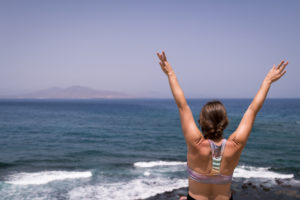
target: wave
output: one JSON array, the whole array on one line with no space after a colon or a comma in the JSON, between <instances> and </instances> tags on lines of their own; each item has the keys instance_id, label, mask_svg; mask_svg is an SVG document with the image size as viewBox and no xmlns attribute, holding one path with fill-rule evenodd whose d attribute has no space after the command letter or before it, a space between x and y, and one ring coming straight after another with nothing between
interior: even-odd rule
<instances>
[{"instance_id":1,"label":"wave","mask_svg":"<svg viewBox=\"0 0 300 200\"><path fill-rule=\"evenodd\" d=\"M246 166L238 166L235 170L233 176L235 178L256 178L275 179L289 179L294 178L294 175L292 174L283 174L268 170L271 168L258 167Z\"/></svg>"},{"instance_id":2,"label":"wave","mask_svg":"<svg viewBox=\"0 0 300 200\"><path fill-rule=\"evenodd\" d=\"M63 197L71 200L88 199L92 200L101 199L120 199L124 200L145 199L161 193L169 192L176 189L188 187L188 181L187 177L184 173L186 162L172 161L157 161L143 162L137 162L133 164L135 167L132 172L135 175L133 179L127 179L126 176L121 178L115 182L110 182L106 175L97 177L97 172L94 178L98 182L87 182L83 183L71 182L58 182L54 184L50 184L40 187L20 187L22 189L25 188L26 192L19 192L14 189L20 190L19 187L10 187L1 194L7 197L12 197L12 193L16 197L11 199L22 199L22 195L30 193L31 199L35 199L42 193L47 193L49 198L52 197L57 197L57 188L65 187ZM44 171L46 172L28 173L19 173L9 177L11 178L6 182L19 185L41 184L45 184L51 181L60 180L71 178L87 178L92 176L91 171L80 172L58 171ZM271 184L276 184L275 180L279 178L282 185L299 185L299 181L294 179L292 174L283 174L272 171L268 168L247 166L238 166L234 173L234 178L237 178L236 182L240 182L239 178L255 178L253 183L267 182ZM177 176L178 173L182 175Z\"/></svg>"},{"instance_id":3,"label":"wave","mask_svg":"<svg viewBox=\"0 0 300 200\"><path fill-rule=\"evenodd\" d=\"M141 173L135 179L126 181L127 180L121 180L120 182L108 183L103 183L96 185L79 186L72 189L68 194L70 200L89 199L108 199L106 198L115 199L129 200L138 199L145 199L154 196L158 194L167 192L181 188L188 187L188 181L187 177L173 177L165 174L166 170L169 173L171 169L183 172L185 169L186 162L172 161L158 161L138 162L133 163L133 167ZM239 166L234 174L234 177L239 178L251 178L255 177L264 180L268 179L272 182L275 182L275 178L292 178L294 175L286 174L282 174L271 171L267 168L246 166ZM162 168L167 169L162 171Z\"/></svg>"},{"instance_id":4,"label":"wave","mask_svg":"<svg viewBox=\"0 0 300 200\"><path fill-rule=\"evenodd\" d=\"M186 165L186 162L174 161L150 161L148 162L136 162L132 165L134 165L134 167L146 168L150 168L160 166L171 166L182 165Z\"/></svg>"},{"instance_id":5,"label":"wave","mask_svg":"<svg viewBox=\"0 0 300 200\"><path fill-rule=\"evenodd\" d=\"M141 199L145 199L160 193L169 192L173 190L188 186L188 182L187 179L181 179L162 177L150 178L144 177L146 178L140 178L125 182L126 181L115 183L96 185L92 185L77 187L71 190L68 194L70 200L93 199L107 199L109 196L109 199L119 199L126 200Z\"/></svg>"},{"instance_id":6,"label":"wave","mask_svg":"<svg viewBox=\"0 0 300 200\"><path fill-rule=\"evenodd\" d=\"M9 176L7 181L4 181L7 183L17 185L35 185L46 184L52 181L62 180L67 179L88 178L92 176L92 173L89 171L82 172L70 171L42 171L44 172L26 173L20 173L14 174Z\"/></svg>"},{"instance_id":7,"label":"wave","mask_svg":"<svg viewBox=\"0 0 300 200\"><path fill-rule=\"evenodd\" d=\"M258 167L249 166L241 165L243 166L238 166L235 170L233 176L235 178L258 178L273 179L277 178L278 179L287 179L294 178L294 174L284 174L275 172L270 170L270 168ZM174 161L150 161L148 162L136 162L133 164L135 167L146 168L151 168L161 166L173 166L186 165L186 162Z\"/></svg>"}]
</instances>

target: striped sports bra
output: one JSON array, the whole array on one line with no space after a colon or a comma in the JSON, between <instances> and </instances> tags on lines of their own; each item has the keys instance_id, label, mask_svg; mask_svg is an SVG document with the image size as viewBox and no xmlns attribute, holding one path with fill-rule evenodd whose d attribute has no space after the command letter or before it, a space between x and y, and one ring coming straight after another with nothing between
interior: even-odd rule
<instances>
[{"instance_id":1,"label":"striped sports bra","mask_svg":"<svg viewBox=\"0 0 300 200\"><path fill-rule=\"evenodd\" d=\"M201 174L192 170L187 164L187 170L190 178L196 181L201 183L214 184L226 184L231 182L232 180L232 175L228 176L226 175L222 175L220 172L220 168L222 157L226 143L227 139L223 139L222 144L219 146L215 144L212 140L209 140L212 153L212 169L210 173L206 174Z\"/></svg>"}]
</instances>

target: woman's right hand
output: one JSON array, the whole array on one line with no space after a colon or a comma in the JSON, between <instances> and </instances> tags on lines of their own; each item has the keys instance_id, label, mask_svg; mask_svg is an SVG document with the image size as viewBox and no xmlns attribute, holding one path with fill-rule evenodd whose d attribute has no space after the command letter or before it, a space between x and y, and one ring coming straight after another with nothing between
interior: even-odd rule
<instances>
[{"instance_id":1,"label":"woman's right hand","mask_svg":"<svg viewBox=\"0 0 300 200\"><path fill-rule=\"evenodd\" d=\"M281 61L279 65L277 66L275 66L275 63L272 68L268 73L265 78L265 81L269 82L270 84L280 79L286 72L286 70L284 70L287 65L288 65L288 61L284 62L286 61Z\"/></svg>"}]
</instances>

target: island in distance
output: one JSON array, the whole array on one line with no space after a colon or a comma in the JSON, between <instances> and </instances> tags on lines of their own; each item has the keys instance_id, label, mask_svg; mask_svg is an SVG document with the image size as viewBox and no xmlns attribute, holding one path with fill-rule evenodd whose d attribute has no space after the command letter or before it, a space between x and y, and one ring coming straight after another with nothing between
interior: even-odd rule
<instances>
[{"instance_id":1,"label":"island in distance","mask_svg":"<svg viewBox=\"0 0 300 200\"><path fill-rule=\"evenodd\" d=\"M109 99L116 98L135 98L135 97L124 93L111 91L103 90L97 90L86 87L80 86L72 86L67 88L53 87L26 94L14 95L1 95L0 98L3 99L100 99L105 98Z\"/></svg>"}]
</instances>

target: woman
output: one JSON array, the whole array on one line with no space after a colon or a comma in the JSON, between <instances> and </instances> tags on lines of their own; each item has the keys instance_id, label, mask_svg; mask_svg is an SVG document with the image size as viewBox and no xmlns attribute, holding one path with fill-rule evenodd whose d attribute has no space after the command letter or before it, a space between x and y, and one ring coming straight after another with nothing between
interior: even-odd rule
<instances>
[{"instance_id":1,"label":"woman","mask_svg":"<svg viewBox=\"0 0 300 200\"><path fill-rule=\"evenodd\" d=\"M288 63L283 61L278 66L274 66L268 73L262 83L260 88L255 97L246 111L238 127L230 136L227 141L223 136L223 132L227 125L228 121L225 108L221 102L217 101L208 102L202 109L200 115L199 124L201 127L201 132L198 128L195 122L191 111L184 96L184 94L178 82L175 74L171 66L168 62L165 53L157 53L160 60L160 65L163 72L167 75L172 93L178 107L179 111L182 129L187 146L187 168L189 176L189 188L187 200L206 200L210 199L221 200L227 200L232 198L230 190L232 177L234 170L238 164L240 156L250 134L256 115L262 106L272 83L278 80L287 72L284 70Z\"/></svg>"}]
</instances>

